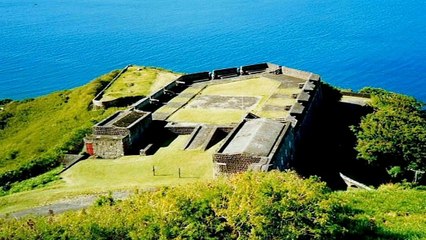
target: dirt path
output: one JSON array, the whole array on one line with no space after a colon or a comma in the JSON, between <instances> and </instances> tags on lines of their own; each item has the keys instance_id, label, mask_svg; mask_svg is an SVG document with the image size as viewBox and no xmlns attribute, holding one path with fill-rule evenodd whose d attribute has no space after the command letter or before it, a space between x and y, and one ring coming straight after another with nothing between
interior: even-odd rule
<instances>
[{"instance_id":1,"label":"dirt path","mask_svg":"<svg viewBox=\"0 0 426 240\"><path fill-rule=\"evenodd\" d=\"M5 217L7 216L15 218L20 218L29 215L45 215L61 213L66 211L73 210L77 210L89 207L94 203L96 199L98 199L101 194L95 194L91 195L86 195L65 200L63 200L50 204L44 206L36 207L12 213L5 215L0 215L0 217ZM111 193L115 200L122 200L127 198L133 193L130 191L119 191Z\"/></svg>"}]
</instances>

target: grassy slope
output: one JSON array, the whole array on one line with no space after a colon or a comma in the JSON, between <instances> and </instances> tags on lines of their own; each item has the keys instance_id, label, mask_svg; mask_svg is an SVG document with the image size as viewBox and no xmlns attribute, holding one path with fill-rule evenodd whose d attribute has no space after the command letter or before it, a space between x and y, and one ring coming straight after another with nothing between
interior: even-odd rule
<instances>
[{"instance_id":1,"label":"grassy slope","mask_svg":"<svg viewBox=\"0 0 426 240\"><path fill-rule=\"evenodd\" d=\"M0 197L0 213L12 212L39 205L43 205L47 203L57 201L63 198L84 194L103 192L111 190L132 190L141 188L143 189L167 185L183 184L212 178L212 154L218 145L211 148L207 151L195 150L182 150L183 146L189 138L189 135L182 135L175 139L169 146L159 149L155 155L149 156L128 156L114 160L87 160L78 163L60 176L64 179L44 188ZM153 178L152 165L156 167L156 176ZM178 177L178 168L181 168L181 178Z\"/></svg>"},{"instance_id":2,"label":"grassy slope","mask_svg":"<svg viewBox=\"0 0 426 240\"><path fill-rule=\"evenodd\" d=\"M388 186L382 186L379 190L371 191L358 190L342 192L337 192L338 197L347 202L352 207L361 210L360 215L368 216L372 220L376 222L381 228L379 235L384 236L383 239L426 239L426 191L422 190L407 190L399 188L393 185Z\"/></svg>"},{"instance_id":3,"label":"grassy slope","mask_svg":"<svg viewBox=\"0 0 426 240\"><path fill-rule=\"evenodd\" d=\"M7 105L1 113L13 115L7 121L7 126L2 130L0 130L0 174L10 170L15 170L30 161L56 149L64 147L66 143L71 141L79 131L87 130L92 126L94 122L98 121L115 111L112 109L107 111L101 110L92 111L89 107L92 99L102 86L102 81L106 82L110 80L115 76L116 72L114 72L103 76L99 79L84 86L71 90L62 91L34 99L21 102L14 102Z\"/></svg>"}]
</instances>

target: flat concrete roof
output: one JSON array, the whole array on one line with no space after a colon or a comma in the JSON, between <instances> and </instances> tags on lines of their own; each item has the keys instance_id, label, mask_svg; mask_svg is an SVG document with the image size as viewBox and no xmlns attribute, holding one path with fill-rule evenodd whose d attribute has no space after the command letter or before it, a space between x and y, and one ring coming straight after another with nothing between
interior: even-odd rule
<instances>
[{"instance_id":1,"label":"flat concrete roof","mask_svg":"<svg viewBox=\"0 0 426 240\"><path fill-rule=\"evenodd\" d=\"M223 151L224 154L246 154L258 156L268 156L282 130L287 124L268 119L260 118L247 121L229 143Z\"/></svg>"}]
</instances>

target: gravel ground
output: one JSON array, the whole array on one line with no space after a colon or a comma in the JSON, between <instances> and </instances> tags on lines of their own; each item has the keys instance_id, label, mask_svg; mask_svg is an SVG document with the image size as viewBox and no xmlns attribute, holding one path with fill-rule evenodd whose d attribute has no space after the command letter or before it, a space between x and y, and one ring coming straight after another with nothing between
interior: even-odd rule
<instances>
[{"instance_id":1,"label":"gravel ground","mask_svg":"<svg viewBox=\"0 0 426 240\"><path fill-rule=\"evenodd\" d=\"M7 216L15 218L20 218L29 215L45 215L61 213L66 211L73 210L77 210L81 209L86 208L92 205L98 197L105 194L94 194L92 195L86 195L73 198L65 200L58 201L58 202L43 206L33 208L12 213L5 215L0 215L0 217L5 217ZM127 198L133 193L130 191L119 191L111 193L115 200L122 200Z\"/></svg>"}]
</instances>

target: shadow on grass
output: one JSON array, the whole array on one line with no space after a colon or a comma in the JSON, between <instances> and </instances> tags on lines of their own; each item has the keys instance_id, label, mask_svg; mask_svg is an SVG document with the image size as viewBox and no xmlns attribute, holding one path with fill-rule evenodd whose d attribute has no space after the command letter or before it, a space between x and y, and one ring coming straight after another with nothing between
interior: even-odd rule
<instances>
[{"instance_id":1,"label":"shadow on grass","mask_svg":"<svg viewBox=\"0 0 426 240\"><path fill-rule=\"evenodd\" d=\"M402 234L391 232L382 226L378 224L377 220L366 214L363 210L355 209L347 205L345 205L337 209L335 217L339 217L338 224L348 230L339 236L334 236L338 239L347 239L351 240L366 239L379 239L396 240L411 239L415 236L420 236L422 233L412 233Z\"/></svg>"},{"instance_id":2,"label":"shadow on grass","mask_svg":"<svg viewBox=\"0 0 426 240\"><path fill-rule=\"evenodd\" d=\"M145 154L149 155L153 155L154 154L161 148L163 148L168 146L179 136L169 131L164 128L164 123L160 123L156 122L157 123L153 123L153 125L148 131L144 133L144 138L138 143L140 144L136 144L137 148L132 151L136 154L139 154L139 150L145 148L149 145L153 145L149 148Z\"/></svg>"},{"instance_id":3,"label":"shadow on grass","mask_svg":"<svg viewBox=\"0 0 426 240\"><path fill-rule=\"evenodd\" d=\"M153 177L169 177L174 175L172 174L161 174L155 173L157 174L153 175Z\"/></svg>"},{"instance_id":4,"label":"shadow on grass","mask_svg":"<svg viewBox=\"0 0 426 240\"><path fill-rule=\"evenodd\" d=\"M310 151L301 151L297 157L294 166L295 170L303 176L309 176L314 175L318 176L324 181L334 190L341 189L346 189L346 185L339 175L340 172L347 176L365 184L370 185L377 186L389 180L386 172L377 168L369 166L366 161L356 159L357 153L354 148L356 144L356 138L350 129L350 125L358 125L362 117L371 112L369 107L359 105L340 102L341 97L341 93L325 83L323 86L323 101L316 111L315 118L312 122L312 127L307 137L303 138L300 144L300 149L310 149Z\"/></svg>"},{"instance_id":5,"label":"shadow on grass","mask_svg":"<svg viewBox=\"0 0 426 240\"><path fill-rule=\"evenodd\" d=\"M185 179L200 179L200 177L190 176L182 176L178 178Z\"/></svg>"}]
</instances>

